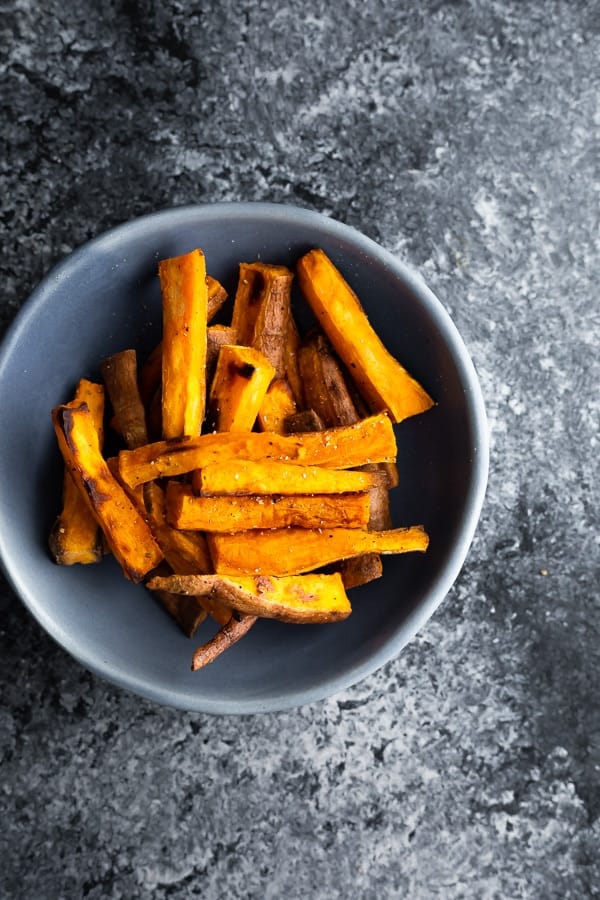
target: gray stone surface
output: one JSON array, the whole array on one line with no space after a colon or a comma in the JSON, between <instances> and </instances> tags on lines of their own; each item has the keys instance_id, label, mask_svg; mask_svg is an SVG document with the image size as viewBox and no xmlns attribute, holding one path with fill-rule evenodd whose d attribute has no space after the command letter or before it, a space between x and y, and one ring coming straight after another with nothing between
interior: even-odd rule
<instances>
[{"instance_id":1,"label":"gray stone surface","mask_svg":"<svg viewBox=\"0 0 600 900\"><path fill-rule=\"evenodd\" d=\"M397 660L352 689L328 701L282 715L221 719L170 711L129 696L87 674L48 639L4 585L1 603L0 812L0 896L8 898L403 898L568 900L600 896L600 609L598 579L599 208L599 103L600 17L598 3L579 0L442 2L232 0L226 3L136 0L108 3L2 2L0 209L3 326L52 264L94 234L146 211L189 202L237 199L291 202L328 213L362 230L420 269L455 318L480 373L492 428L491 478L484 514L465 569L440 611Z\"/></svg>"}]
</instances>

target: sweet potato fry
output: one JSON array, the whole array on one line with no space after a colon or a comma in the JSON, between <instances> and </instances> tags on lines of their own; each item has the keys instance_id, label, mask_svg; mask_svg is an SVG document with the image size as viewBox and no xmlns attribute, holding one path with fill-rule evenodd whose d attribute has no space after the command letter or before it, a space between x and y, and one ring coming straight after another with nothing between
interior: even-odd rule
<instances>
[{"instance_id":1,"label":"sweet potato fry","mask_svg":"<svg viewBox=\"0 0 600 900\"><path fill-rule=\"evenodd\" d=\"M424 389L387 350L371 326L357 296L325 253L315 248L298 260L297 271L300 287L322 327L363 395L374 412L387 410L396 422L429 409L434 402Z\"/></svg>"},{"instance_id":2,"label":"sweet potato fry","mask_svg":"<svg viewBox=\"0 0 600 900\"><path fill-rule=\"evenodd\" d=\"M116 353L101 362L101 371L112 405L118 430L130 450L148 443L148 439L144 407L139 392L137 370L137 355L135 350L129 349Z\"/></svg>"},{"instance_id":3,"label":"sweet potato fry","mask_svg":"<svg viewBox=\"0 0 600 900\"><path fill-rule=\"evenodd\" d=\"M309 528L329 527L366 528L370 514L370 496L367 492L335 495L266 496L233 496L205 497L197 496L189 486L171 482L167 486L166 499L167 518L174 528L214 532L236 532L254 529L284 528L290 526Z\"/></svg>"},{"instance_id":4,"label":"sweet potato fry","mask_svg":"<svg viewBox=\"0 0 600 900\"><path fill-rule=\"evenodd\" d=\"M53 526L49 540L50 550L56 562L61 565L88 564L99 562L103 554L103 543L98 523L85 498L77 486L65 465L63 485L62 509ZM83 379L78 384L75 394L75 405L85 402L90 410L100 447L103 441L104 389L102 385Z\"/></svg>"},{"instance_id":5,"label":"sweet potato fry","mask_svg":"<svg viewBox=\"0 0 600 900\"><path fill-rule=\"evenodd\" d=\"M248 531L242 534L211 534L207 536L216 573L230 575L247 574L284 576L309 572L335 562L369 552L396 554L414 551L425 551L428 544L428 537L421 525L378 532L372 532L346 528L320 529L289 528L285 529Z\"/></svg>"},{"instance_id":6,"label":"sweet potato fry","mask_svg":"<svg viewBox=\"0 0 600 900\"><path fill-rule=\"evenodd\" d=\"M154 577L147 585L152 589L164 589L172 592L200 596L216 593L240 613L278 619L284 621L311 624L339 621L347 617L352 610L338 572L331 575L312 574L293 577L242 576L230 577L219 575Z\"/></svg>"},{"instance_id":7,"label":"sweet potato fry","mask_svg":"<svg viewBox=\"0 0 600 900\"><path fill-rule=\"evenodd\" d=\"M284 358L284 372L285 378L290 386L297 407L301 409L306 405L304 395L302 381L299 369L298 355L300 343L300 337L296 323L292 313L290 313L286 330L283 352Z\"/></svg>"},{"instance_id":8,"label":"sweet potato fry","mask_svg":"<svg viewBox=\"0 0 600 900\"><path fill-rule=\"evenodd\" d=\"M163 435L166 439L199 434L204 419L206 395L205 368L206 364L208 291L206 281L205 257L200 250L196 249L190 253L161 261L159 267L163 306L162 397L162 421Z\"/></svg>"},{"instance_id":9,"label":"sweet potato fry","mask_svg":"<svg viewBox=\"0 0 600 900\"><path fill-rule=\"evenodd\" d=\"M280 434L285 433L286 427L285 423L289 416L294 415L296 411L296 404L290 387L287 381L283 379L275 379L270 385L261 404L258 414L258 422L262 431L268 431Z\"/></svg>"},{"instance_id":10,"label":"sweet potato fry","mask_svg":"<svg viewBox=\"0 0 600 900\"><path fill-rule=\"evenodd\" d=\"M162 339L149 354L139 372L138 381L140 397L145 408L147 410L161 383L162 371ZM207 321L209 324L227 299L227 293L223 286L214 277L206 276L208 298L207 303ZM226 326L211 326L208 330L208 345L207 353L210 353L210 343L211 329L222 329ZM235 343L233 332L229 330L228 339L221 343Z\"/></svg>"},{"instance_id":11,"label":"sweet potato fry","mask_svg":"<svg viewBox=\"0 0 600 900\"><path fill-rule=\"evenodd\" d=\"M209 641L197 648L193 655L191 669L197 671L212 662L239 640L246 635L257 620L257 616L244 615L236 612L230 618Z\"/></svg>"},{"instance_id":12,"label":"sweet potato fry","mask_svg":"<svg viewBox=\"0 0 600 900\"><path fill-rule=\"evenodd\" d=\"M232 317L232 327L236 330L239 343L254 348L263 354L271 363L275 369L277 378L285 377L285 341L290 313L291 288L293 273L285 267L270 265L261 262L241 263Z\"/></svg>"},{"instance_id":13,"label":"sweet potato fry","mask_svg":"<svg viewBox=\"0 0 600 900\"><path fill-rule=\"evenodd\" d=\"M194 489L204 496L226 495L271 494L283 495L314 494L337 494L367 491L381 483L382 473L373 472L338 470L315 466L306 466L276 461L259 461L237 460L208 465L194 473Z\"/></svg>"},{"instance_id":14,"label":"sweet potato fry","mask_svg":"<svg viewBox=\"0 0 600 900\"><path fill-rule=\"evenodd\" d=\"M353 426L316 432L283 436L267 432L242 434L210 434L169 441L161 441L132 450L122 450L119 455L119 471L121 479L131 487L157 478L181 475L213 463L237 459L262 460L281 460L306 465L316 465L340 469L357 467L371 462L394 461L396 454L396 441L391 421L385 413L359 421Z\"/></svg>"},{"instance_id":15,"label":"sweet potato fry","mask_svg":"<svg viewBox=\"0 0 600 900\"><path fill-rule=\"evenodd\" d=\"M318 332L311 335L299 348L299 367L303 386L306 405L315 411L323 423L324 427L335 427L354 424L360 419L349 391L340 365L333 352L329 343L322 333Z\"/></svg>"},{"instance_id":16,"label":"sweet potato fry","mask_svg":"<svg viewBox=\"0 0 600 900\"><path fill-rule=\"evenodd\" d=\"M268 388L275 374L274 368L268 359L260 352L250 347L235 345L224 345L220 351L210 393L210 421L215 431L235 433L251 431Z\"/></svg>"},{"instance_id":17,"label":"sweet potato fry","mask_svg":"<svg viewBox=\"0 0 600 900\"><path fill-rule=\"evenodd\" d=\"M124 489L114 477L101 454L96 427L87 405L83 403L76 406L65 405L55 408L52 416L59 447L68 468L78 487L87 498L112 552L120 564L126 577L133 581L139 581L161 561L163 556L147 524L133 504Z\"/></svg>"},{"instance_id":18,"label":"sweet potato fry","mask_svg":"<svg viewBox=\"0 0 600 900\"><path fill-rule=\"evenodd\" d=\"M158 601L176 622L187 637L193 637L199 626L207 618L207 613L199 598L191 596L187 597L182 595L159 590L152 592Z\"/></svg>"}]
</instances>

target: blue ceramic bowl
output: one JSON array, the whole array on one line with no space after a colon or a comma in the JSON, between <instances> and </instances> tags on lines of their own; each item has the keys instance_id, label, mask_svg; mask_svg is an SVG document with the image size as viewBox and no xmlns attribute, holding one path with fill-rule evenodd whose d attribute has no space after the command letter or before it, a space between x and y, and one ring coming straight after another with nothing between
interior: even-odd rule
<instances>
[{"instance_id":1,"label":"blue ceramic bowl","mask_svg":"<svg viewBox=\"0 0 600 900\"><path fill-rule=\"evenodd\" d=\"M4 340L0 358L0 554L11 585L43 628L82 665L113 683L159 703L211 713L252 713L284 709L324 698L360 680L395 656L434 612L456 579L474 534L485 491L488 463L487 424L478 380L464 344L444 308L420 278L387 251L349 227L312 212L280 205L235 203L181 208L150 215L116 228L83 246L51 271L20 312ZM62 467L50 421L50 408L70 398L79 377L98 378L100 360L119 350L135 346L143 356L158 341L161 319L157 264L160 259L198 247L203 247L210 273L234 292L238 262L257 259L292 266L299 256L317 245L327 252L359 295L372 323L392 353L424 384L438 406L397 426L400 486L391 493L394 525L424 523L431 540L428 553L384 558L384 578L351 592L354 613L341 624L305 627L261 620L242 641L205 670L190 672L191 651L211 633L206 623L197 642L186 639L144 588L125 581L112 558L92 566L59 567L52 562L47 547L48 532L60 506Z\"/></svg>"}]
</instances>

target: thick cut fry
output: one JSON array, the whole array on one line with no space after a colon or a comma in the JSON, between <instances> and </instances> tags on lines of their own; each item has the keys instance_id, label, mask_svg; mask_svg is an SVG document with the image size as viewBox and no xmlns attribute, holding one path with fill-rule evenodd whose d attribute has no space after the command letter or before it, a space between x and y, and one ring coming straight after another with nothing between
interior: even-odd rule
<instances>
[{"instance_id":1,"label":"thick cut fry","mask_svg":"<svg viewBox=\"0 0 600 900\"><path fill-rule=\"evenodd\" d=\"M219 656L247 634L256 621L258 616L252 616L235 613L231 617L208 642L197 648L193 655L191 669L197 671L215 660Z\"/></svg>"},{"instance_id":2,"label":"thick cut fry","mask_svg":"<svg viewBox=\"0 0 600 900\"><path fill-rule=\"evenodd\" d=\"M208 297L204 254L197 248L189 254L160 261L159 268L163 309L162 400L162 421L163 435L166 439L200 434L205 411L206 393L205 373L207 341L207 317Z\"/></svg>"},{"instance_id":3,"label":"thick cut fry","mask_svg":"<svg viewBox=\"0 0 600 900\"><path fill-rule=\"evenodd\" d=\"M137 355L135 350L129 349L115 354L101 362L101 371L112 405L115 416L117 428L128 448L133 449L148 443L148 438L146 426L145 410L139 393L137 371Z\"/></svg>"},{"instance_id":4,"label":"thick cut fry","mask_svg":"<svg viewBox=\"0 0 600 900\"><path fill-rule=\"evenodd\" d=\"M311 571L334 562L369 552L396 554L414 551L425 551L428 544L428 537L421 525L379 532L373 532L342 528L328 529L308 529L292 528L277 530L249 531L243 534L211 534L207 536L215 571L220 574L293 575Z\"/></svg>"},{"instance_id":5,"label":"thick cut fry","mask_svg":"<svg viewBox=\"0 0 600 900\"><path fill-rule=\"evenodd\" d=\"M204 536L197 531L181 530L171 527L166 518L166 501L164 491L154 482L149 482L143 486L144 505L147 512L150 526L156 540L163 553L164 557L175 572L190 574L212 573L213 569L210 554Z\"/></svg>"},{"instance_id":6,"label":"thick cut fry","mask_svg":"<svg viewBox=\"0 0 600 900\"><path fill-rule=\"evenodd\" d=\"M358 493L334 495L267 496L241 496L201 497L196 495L189 486L173 482L168 485L166 495L167 518L174 528L192 530L233 533L256 528L260 529L283 528L292 526L308 528L328 527L367 528L370 514L370 494Z\"/></svg>"},{"instance_id":7,"label":"thick cut fry","mask_svg":"<svg viewBox=\"0 0 600 900\"><path fill-rule=\"evenodd\" d=\"M133 504L124 489L114 477L101 454L97 430L87 405L83 403L75 407L61 406L54 409L52 416L59 447L68 468L79 488L86 497L103 532L110 549L122 567L126 577L135 582L139 581L161 561L163 556L147 524Z\"/></svg>"},{"instance_id":8,"label":"thick cut fry","mask_svg":"<svg viewBox=\"0 0 600 900\"><path fill-rule=\"evenodd\" d=\"M226 601L229 606L241 613L299 623L314 624L339 621L347 617L352 610L338 572L331 575L313 574L294 577L247 576L225 577L220 575L155 577L147 585L152 589L162 589L177 593L197 595L209 595L216 593Z\"/></svg>"},{"instance_id":9,"label":"thick cut fry","mask_svg":"<svg viewBox=\"0 0 600 900\"><path fill-rule=\"evenodd\" d=\"M266 494L292 495L305 494L337 494L367 491L381 483L383 474L374 472L338 470L315 466L306 466L276 461L256 461L240 460L209 465L194 473L194 489L204 496L225 495Z\"/></svg>"},{"instance_id":10,"label":"thick cut fry","mask_svg":"<svg viewBox=\"0 0 600 900\"><path fill-rule=\"evenodd\" d=\"M238 284L234 304L232 319L232 326L237 331L239 343L254 348L263 354L275 368L277 377L282 379L285 375L285 341L290 313L291 286L294 274L286 267L270 265L260 262L240 264Z\"/></svg>"},{"instance_id":11,"label":"thick cut fry","mask_svg":"<svg viewBox=\"0 0 600 900\"><path fill-rule=\"evenodd\" d=\"M147 410L161 383L162 371L162 341L160 341L151 352L140 370L138 379L140 396L144 406ZM210 322L227 299L227 293L223 286L215 279L208 274L206 278L208 295L207 306L207 322ZM211 328L220 329L226 326L212 326L208 330L208 341L210 350L210 334ZM235 343L232 331L225 343Z\"/></svg>"},{"instance_id":12,"label":"thick cut fry","mask_svg":"<svg viewBox=\"0 0 600 900\"><path fill-rule=\"evenodd\" d=\"M258 412L258 422L261 430L283 434L286 430L286 419L296 413L296 404L290 387L287 381L282 379L276 379L271 384L268 389Z\"/></svg>"},{"instance_id":13,"label":"thick cut fry","mask_svg":"<svg viewBox=\"0 0 600 900\"><path fill-rule=\"evenodd\" d=\"M336 469L351 468L373 462L394 461L396 454L396 441L391 421L385 413L359 421L353 426L316 432L283 436L267 432L243 434L210 434L179 440L161 441L130 451L124 450L119 453L119 471L121 479L131 487L157 478L181 475L213 463L237 459L262 460L280 460L305 465L317 465Z\"/></svg>"},{"instance_id":14,"label":"thick cut fry","mask_svg":"<svg viewBox=\"0 0 600 900\"><path fill-rule=\"evenodd\" d=\"M220 351L210 393L210 420L214 430L221 432L246 432L251 431L268 388L275 374L274 367L262 353L250 347L235 345L224 345Z\"/></svg>"},{"instance_id":15,"label":"thick cut fry","mask_svg":"<svg viewBox=\"0 0 600 900\"><path fill-rule=\"evenodd\" d=\"M97 520L91 511L86 499L77 486L65 465L63 485L62 510L55 522L50 535L49 544L51 552L56 562L61 565L90 564L101 560L103 553L103 543ZM82 378L76 389L74 404L86 403L90 411L101 448L103 441L104 387Z\"/></svg>"},{"instance_id":16,"label":"thick cut fry","mask_svg":"<svg viewBox=\"0 0 600 900\"><path fill-rule=\"evenodd\" d=\"M207 613L199 598L193 597L187 597L166 591L153 591L154 596L175 621L187 637L193 637L199 626L207 618Z\"/></svg>"},{"instance_id":17,"label":"thick cut fry","mask_svg":"<svg viewBox=\"0 0 600 900\"><path fill-rule=\"evenodd\" d=\"M357 296L331 261L321 249L314 249L298 261L297 270L300 287L322 327L363 395L374 411L387 410L396 422L429 409L434 403L425 390L387 350L371 326Z\"/></svg>"}]
</instances>

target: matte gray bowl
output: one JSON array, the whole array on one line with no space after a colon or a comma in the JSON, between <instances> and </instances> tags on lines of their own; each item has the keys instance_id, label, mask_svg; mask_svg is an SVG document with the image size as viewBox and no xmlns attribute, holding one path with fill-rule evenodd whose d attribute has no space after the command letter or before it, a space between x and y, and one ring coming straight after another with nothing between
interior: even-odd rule
<instances>
[{"instance_id":1,"label":"matte gray bowl","mask_svg":"<svg viewBox=\"0 0 600 900\"><path fill-rule=\"evenodd\" d=\"M488 462L487 424L480 389L471 360L448 314L419 277L378 245L352 229L313 212L272 204L221 204L176 209L147 216L114 229L77 250L51 272L23 307L5 338L0 357L0 554L11 585L44 629L82 665L115 684L165 705L213 713L249 713L283 709L321 699L358 681L394 657L435 611L458 575L474 533L485 492ZM157 265L160 259L202 246L210 273L234 292L238 262L257 259L292 266L300 255L316 246L326 250L360 297L373 325L391 351L424 385L437 402L437 407L396 427L401 485L391 493L394 525L424 523L431 539L428 553L384 558L384 578L351 592L354 613L341 624L305 627L261 620L241 642L205 670L192 674L189 663L196 643L185 638L144 588L125 581L112 558L92 566L59 567L52 562L47 547L48 532L60 506L62 465L50 422L50 408L69 399L79 377L99 378L99 361L118 350L136 346L142 355L158 341L161 317ZM210 625L203 625L198 644L210 634Z\"/></svg>"}]
</instances>

